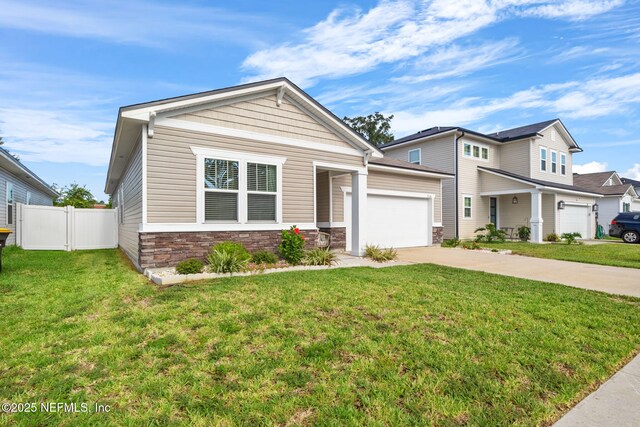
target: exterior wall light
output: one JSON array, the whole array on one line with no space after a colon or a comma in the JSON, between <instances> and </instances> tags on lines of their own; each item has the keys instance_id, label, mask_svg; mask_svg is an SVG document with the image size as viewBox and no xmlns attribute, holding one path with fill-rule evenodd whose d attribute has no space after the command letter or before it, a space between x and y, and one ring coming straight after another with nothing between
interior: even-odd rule
<instances>
[{"instance_id":1,"label":"exterior wall light","mask_svg":"<svg viewBox=\"0 0 640 427\"><path fill-rule=\"evenodd\" d=\"M517 196L514 196L512 199L512 204L518 204L518 200Z\"/></svg>"},{"instance_id":2,"label":"exterior wall light","mask_svg":"<svg viewBox=\"0 0 640 427\"><path fill-rule=\"evenodd\" d=\"M562 199L561 201L559 201L557 205L557 209L560 210L565 209L565 203Z\"/></svg>"},{"instance_id":3,"label":"exterior wall light","mask_svg":"<svg viewBox=\"0 0 640 427\"><path fill-rule=\"evenodd\" d=\"M592 211L594 212L598 212L599 208L599 206L596 202L592 207Z\"/></svg>"}]
</instances>

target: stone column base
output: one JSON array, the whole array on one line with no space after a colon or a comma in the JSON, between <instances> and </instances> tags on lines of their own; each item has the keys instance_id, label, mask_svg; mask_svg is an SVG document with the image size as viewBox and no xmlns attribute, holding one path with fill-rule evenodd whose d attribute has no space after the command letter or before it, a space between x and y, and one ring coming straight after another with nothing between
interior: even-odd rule
<instances>
[{"instance_id":1,"label":"stone column base","mask_svg":"<svg viewBox=\"0 0 640 427\"><path fill-rule=\"evenodd\" d=\"M444 234L444 228L442 227L432 227L432 245L438 245L442 243Z\"/></svg>"}]
</instances>

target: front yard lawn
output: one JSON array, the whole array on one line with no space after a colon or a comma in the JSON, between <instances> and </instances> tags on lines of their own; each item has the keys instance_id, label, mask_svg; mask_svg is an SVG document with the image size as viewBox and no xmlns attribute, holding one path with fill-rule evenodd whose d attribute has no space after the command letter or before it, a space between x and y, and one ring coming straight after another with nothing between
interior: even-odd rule
<instances>
[{"instance_id":1,"label":"front yard lawn","mask_svg":"<svg viewBox=\"0 0 640 427\"><path fill-rule=\"evenodd\" d=\"M54 252L28 252L11 247L5 251L4 272L0 274L0 402L72 402L111 405L110 413L68 413L0 414L0 425L16 423L24 425L292 425L296 424L331 425L548 425L640 351L640 300L591 292L563 286L424 264L380 269L360 268L298 272L224 279L194 285L157 288L127 266L118 251Z\"/></svg>"},{"instance_id":2,"label":"front yard lawn","mask_svg":"<svg viewBox=\"0 0 640 427\"><path fill-rule=\"evenodd\" d=\"M515 254L536 257L579 262L622 267L640 268L640 244L607 243L590 245L585 244L579 245L578 244L568 245L559 243L549 244L539 244L524 242L506 242L502 243L480 243L481 247L504 249L511 249Z\"/></svg>"}]
</instances>

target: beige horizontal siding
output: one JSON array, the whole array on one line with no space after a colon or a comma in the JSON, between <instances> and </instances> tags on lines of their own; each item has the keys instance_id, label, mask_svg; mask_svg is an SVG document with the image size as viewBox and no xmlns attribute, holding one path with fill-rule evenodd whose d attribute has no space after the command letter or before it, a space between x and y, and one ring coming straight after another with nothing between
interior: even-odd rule
<instances>
[{"instance_id":1,"label":"beige horizontal siding","mask_svg":"<svg viewBox=\"0 0 640 427\"><path fill-rule=\"evenodd\" d=\"M444 238L450 239L455 237L455 183L454 179L444 179L442 182L442 223L444 230Z\"/></svg>"},{"instance_id":2,"label":"beige horizontal siding","mask_svg":"<svg viewBox=\"0 0 640 427\"><path fill-rule=\"evenodd\" d=\"M569 152L569 146L566 140L563 138L558 130L558 126L555 125L542 133L543 137L534 141L531 153L531 177L542 180L571 185L573 185L572 164L572 153ZM540 146L547 147L549 151L552 149L558 151L558 166L556 174L551 173L551 153L548 151L547 156L547 172L540 172ZM560 174L560 152L567 154L567 168L565 177ZM556 136L555 141L552 140L552 129L556 129Z\"/></svg>"},{"instance_id":3,"label":"beige horizontal siding","mask_svg":"<svg viewBox=\"0 0 640 427\"><path fill-rule=\"evenodd\" d=\"M313 189L313 161L321 161L357 167L362 167L362 157L326 152L300 147L288 146L240 138L224 137L201 132L156 126L153 138L148 141L148 186L148 223L196 223L196 157L189 148L192 146L274 156L285 157L286 161L283 167L283 221L297 223L313 223L314 194Z\"/></svg>"},{"instance_id":4,"label":"beige horizontal siding","mask_svg":"<svg viewBox=\"0 0 640 427\"><path fill-rule=\"evenodd\" d=\"M330 182L329 171L316 173L316 196L317 222L330 222Z\"/></svg>"},{"instance_id":5,"label":"beige horizontal siding","mask_svg":"<svg viewBox=\"0 0 640 427\"><path fill-rule=\"evenodd\" d=\"M339 146L352 147L348 142L318 122L307 112L302 110L285 96L280 106L276 105L276 95L273 93L264 97L208 109L205 109L178 115L173 118L207 124L262 133L279 136Z\"/></svg>"},{"instance_id":6,"label":"beige horizontal siding","mask_svg":"<svg viewBox=\"0 0 640 427\"><path fill-rule=\"evenodd\" d=\"M534 188L534 185L520 182L504 177L497 176L488 172L479 172L480 184L480 191L483 192L499 191L520 190L528 190Z\"/></svg>"},{"instance_id":7,"label":"beige horizontal siding","mask_svg":"<svg viewBox=\"0 0 640 427\"><path fill-rule=\"evenodd\" d=\"M142 213L142 146L139 138L137 143L131 154L129 162L113 196L114 206L123 210L123 223L118 222L118 233L119 245L121 248L134 263L137 267L139 262L138 257L139 240L138 239L138 226L143 222ZM118 199L117 195L120 190L122 187L123 195L123 206L118 206Z\"/></svg>"},{"instance_id":8,"label":"beige horizontal siding","mask_svg":"<svg viewBox=\"0 0 640 427\"><path fill-rule=\"evenodd\" d=\"M524 176L530 176L531 164L530 152L531 150L531 140L527 138L527 140L504 144L500 148L500 169Z\"/></svg>"}]
</instances>

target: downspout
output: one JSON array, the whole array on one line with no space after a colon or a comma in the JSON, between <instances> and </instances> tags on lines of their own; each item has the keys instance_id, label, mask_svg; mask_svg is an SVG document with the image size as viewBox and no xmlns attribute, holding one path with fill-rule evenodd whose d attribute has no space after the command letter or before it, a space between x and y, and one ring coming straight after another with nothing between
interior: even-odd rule
<instances>
[{"instance_id":1,"label":"downspout","mask_svg":"<svg viewBox=\"0 0 640 427\"><path fill-rule=\"evenodd\" d=\"M455 225L455 238L458 239L459 237L459 189L458 180L459 176L458 165L459 150L458 141L466 134L462 130L460 136L456 132L454 147L454 172L455 176L454 180L455 186L454 193L455 191L454 205L455 214L454 212Z\"/></svg>"}]
</instances>

